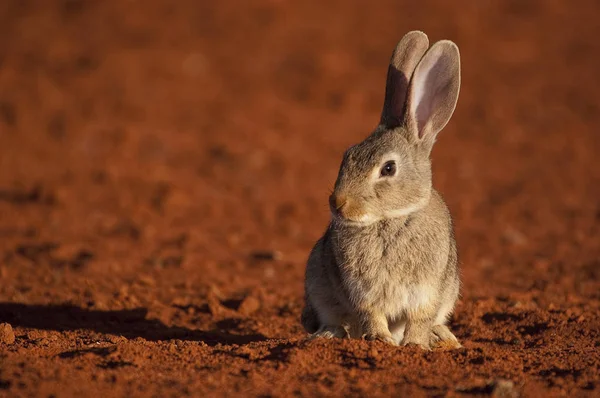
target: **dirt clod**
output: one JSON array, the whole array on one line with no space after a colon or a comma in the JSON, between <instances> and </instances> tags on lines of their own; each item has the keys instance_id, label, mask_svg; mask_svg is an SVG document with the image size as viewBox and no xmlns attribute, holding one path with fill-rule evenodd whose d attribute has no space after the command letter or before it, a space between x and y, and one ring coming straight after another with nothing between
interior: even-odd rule
<instances>
[{"instance_id":1,"label":"dirt clod","mask_svg":"<svg viewBox=\"0 0 600 398\"><path fill-rule=\"evenodd\" d=\"M15 341L15 335L12 326L8 323L1 323L0 326L0 343L2 343L8 345L13 344Z\"/></svg>"},{"instance_id":2,"label":"dirt clod","mask_svg":"<svg viewBox=\"0 0 600 398\"><path fill-rule=\"evenodd\" d=\"M244 298L241 302L237 310L240 314L248 316L260 309L261 304L260 300L251 295Z\"/></svg>"},{"instance_id":3,"label":"dirt clod","mask_svg":"<svg viewBox=\"0 0 600 398\"><path fill-rule=\"evenodd\" d=\"M377 359L379 356L379 351L374 347L372 347L369 351L369 356L374 359Z\"/></svg>"},{"instance_id":4,"label":"dirt clod","mask_svg":"<svg viewBox=\"0 0 600 398\"><path fill-rule=\"evenodd\" d=\"M513 382L509 380L499 379L492 382L492 397L499 398L518 398L519 396L518 392Z\"/></svg>"}]
</instances>

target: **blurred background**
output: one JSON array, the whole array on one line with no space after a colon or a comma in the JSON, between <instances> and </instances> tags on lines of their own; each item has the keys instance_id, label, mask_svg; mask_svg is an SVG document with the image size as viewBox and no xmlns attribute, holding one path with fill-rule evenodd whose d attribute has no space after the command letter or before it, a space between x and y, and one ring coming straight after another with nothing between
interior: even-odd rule
<instances>
[{"instance_id":1,"label":"blurred background","mask_svg":"<svg viewBox=\"0 0 600 398\"><path fill-rule=\"evenodd\" d=\"M596 302L586 310L598 316L600 243L599 88L600 49L597 3L583 0L571 5L563 1L375 1L167 1L5 0L0 3L0 300L5 303L68 304L97 311L143 307L164 324L184 324L191 329L211 325L211 316L176 315L172 303L203 303L210 291L233 297L258 289L266 318L286 304L288 313L262 330L268 337L302 336L298 318L302 302L304 264L310 249L329 223L327 200L344 150L369 134L379 120L389 57L398 40L413 28L427 32L431 42L448 38L459 45L462 59L462 87L457 109L433 151L434 185L443 194L454 216L464 278L463 316L478 317L476 300L509 297L539 306L572 302Z\"/></svg>"},{"instance_id":2,"label":"blurred background","mask_svg":"<svg viewBox=\"0 0 600 398\"><path fill-rule=\"evenodd\" d=\"M48 1L2 1L0 13L0 181L3 230L34 230L37 237L95 252L92 268L122 272L137 268L164 240L185 238L185 254L178 254L185 269L200 270L208 260L241 260L254 250L281 250L297 269L328 222L327 195L346 147L363 139L376 125L382 105L386 69L392 49L401 36L413 28L425 31L432 41L450 38L461 47L463 83L457 110L433 153L435 185L445 196L454 215L466 273L498 272L497 255L503 253L502 265L523 264L537 256L554 257L555 251L584 258L578 242L597 233L599 168L595 160L598 147L598 30L591 1L567 8L561 1L472 1L461 5L384 1L373 4L343 1L288 3L284 1L241 2L237 3L142 1L105 2L80 0ZM21 202L52 202L15 206L14 196L31 197Z\"/></svg>"}]
</instances>

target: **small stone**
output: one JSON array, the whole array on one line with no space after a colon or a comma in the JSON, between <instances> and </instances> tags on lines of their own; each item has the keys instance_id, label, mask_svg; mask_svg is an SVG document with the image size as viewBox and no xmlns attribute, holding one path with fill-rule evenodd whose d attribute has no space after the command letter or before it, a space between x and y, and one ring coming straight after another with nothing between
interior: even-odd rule
<instances>
[{"instance_id":1,"label":"small stone","mask_svg":"<svg viewBox=\"0 0 600 398\"><path fill-rule=\"evenodd\" d=\"M123 343L127 342L127 338L126 338L123 336L109 335L108 337L107 335L107 340L112 343L115 344Z\"/></svg>"},{"instance_id":2,"label":"small stone","mask_svg":"<svg viewBox=\"0 0 600 398\"><path fill-rule=\"evenodd\" d=\"M570 318L573 314L573 310L570 308L565 311L565 315Z\"/></svg>"},{"instance_id":3,"label":"small stone","mask_svg":"<svg viewBox=\"0 0 600 398\"><path fill-rule=\"evenodd\" d=\"M498 379L493 383L493 387L491 396L498 398L517 398L519 395L512 381L503 379Z\"/></svg>"},{"instance_id":4,"label":"small stone","mask_svg":"<svg viewBox=\"0 0 600 398\"><path fill-rule=\"evenodd\" d=\"M376 359L379 358L379 354L378 350L374 347L372 347L369 351L368 353L369 357Z\"/></svg>"},{"instance_id":5,"label":"small stone","mask_svg":"<svg viewBox=\"0 0 600 398\"><path fill-rule=\"evenodd\" d=\"M2 343L8 345L13 344L15 341L15 337L14 332L12 326L8 323L1 323L0 326L0 343Z\"/></svg>"},{"instance_id":6,"label":"small stone","mask_svg":"<svg viewBox=\"0 0 600 398\"><path fill-rule=\"evenodd\" d=\"M260 308L261 304L259 300L256 297L252 296L247 296L240 304L237 311L243 315L249 315L255 312Z\"/></svg>"},{"instance_id":7,"label":"small stone","mask_svg":"<svg viewBox=\"0 0 600 398\"><path fill-rule=\"evenodd\" d=\"M220 300L222 300L224 299L224 295L216 285L210 285L208 290L208 294L209 296L213 296Z\"/></svg>"},{"instance_id":8,"label":"small stone","mask_svg":"<svg viewBox=\"0 0 600 398\"><path fill-rule=\"evenodd\" d=\"M156 285L156 281L155 280L152 276L146 275L141 275L138 279L138 283L143 286L146 286L151 287Z\"/></svg>"},{"instance_id":9,"label":"small stone","mask_svg":"<svg viewBox=\"0 0 600 398\"><path fill-rule=\"evenodd\" d=\"M226 310L221 303L219 299L211 295L209 295L208 300L208 309L210 313L211 314L216 316L222 314L227 311Z\"/></svg>"}]
</instances>

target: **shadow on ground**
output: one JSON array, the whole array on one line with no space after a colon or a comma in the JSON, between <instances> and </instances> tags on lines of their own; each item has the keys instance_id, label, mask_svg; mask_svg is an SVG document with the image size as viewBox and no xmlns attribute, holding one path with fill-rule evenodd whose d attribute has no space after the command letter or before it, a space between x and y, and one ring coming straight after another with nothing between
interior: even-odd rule
<instances>
[{"instance_id":1,"label":"shadow on ground","mask_svg":"<svg viewBox=\"0 0 600 398\"><path fill-rule=\"evenodd\" d=\"M8 322L13 326L38 329L59 331L90 330L100 333L124 336L128 338L140 337L147 340L156 341L176 339L196 341L200 341L212 346L219 344L229 345L234 343L238 345L267 340L266 336L258 333L248 334L234 334L221 330L214 330L204 331L175 326L168 326L157 320L146 318L148 312L146 308L138 308L129 310L111 311L88 310L70 305L32 305L5 302L0 304L0 321Z\"/></svg>"}]
</instances>

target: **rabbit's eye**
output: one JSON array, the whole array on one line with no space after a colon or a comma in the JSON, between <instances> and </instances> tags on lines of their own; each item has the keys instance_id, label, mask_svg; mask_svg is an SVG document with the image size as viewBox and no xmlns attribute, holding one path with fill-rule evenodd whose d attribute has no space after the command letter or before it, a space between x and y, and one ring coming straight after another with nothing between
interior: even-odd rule
<instances>
[{"instance_id":1,"label":"rabbit's eye","mask_svg":"<svg viewBox=\"0 0 600 398\"><path fill-rule=\"evenodd\" d=\"M394 176L396 172L396 165L395 161L387 161L383 166L380 171L380 175L381 177L385 177Z\"/></svg>"}]
</instances>

